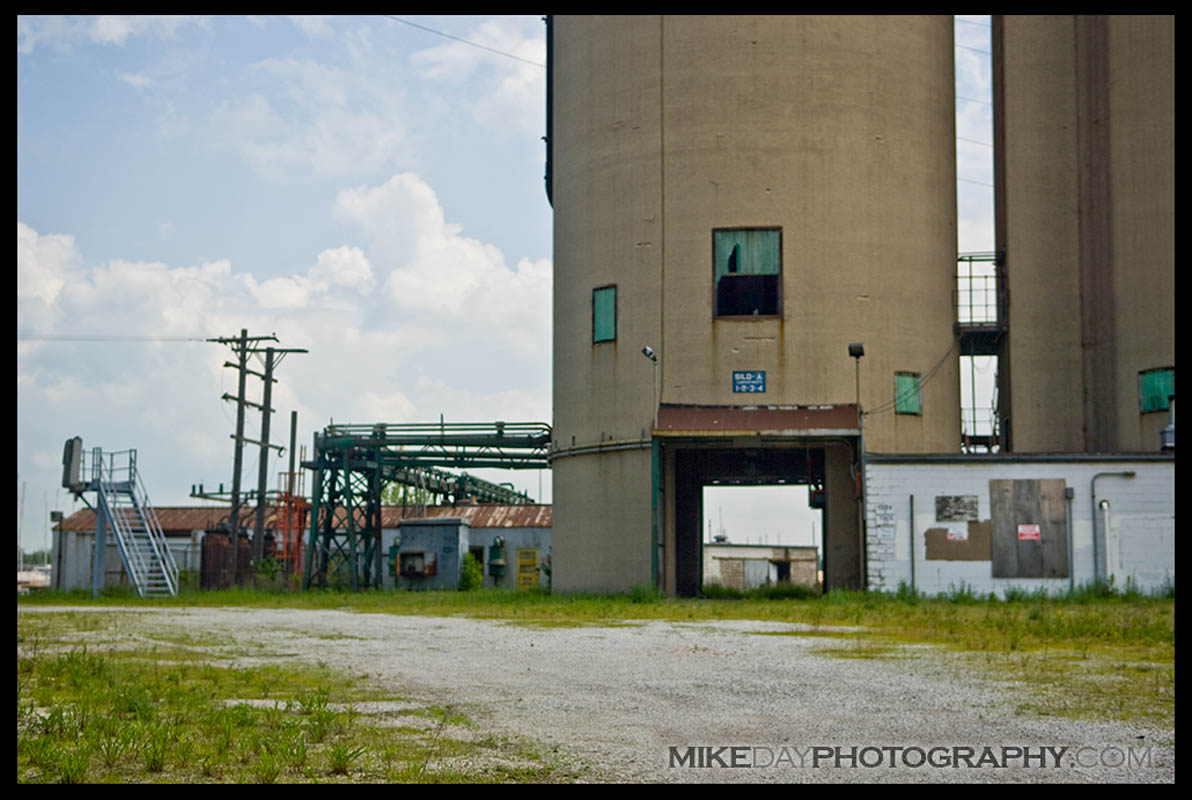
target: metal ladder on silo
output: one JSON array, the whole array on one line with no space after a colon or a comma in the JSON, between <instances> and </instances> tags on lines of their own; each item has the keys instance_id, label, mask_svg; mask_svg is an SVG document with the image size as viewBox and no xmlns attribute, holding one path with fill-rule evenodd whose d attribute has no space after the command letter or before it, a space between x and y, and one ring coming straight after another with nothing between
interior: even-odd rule
<instances>
[{"instance_id":1,"label":"metal ladder on silo","mask_svg":"<svg viewBox=\"0 0 1192 800\"><path fill-rule=\"evenodd\" d=\"M98 495L98 513L102 513L108 526L113 533L127 573L140 597L176 596L178 591L178 569L136 468L136 450L109 453L106 465L101 449L93 450L93 479ZM116 467L116 456L127 454L127 466Z\"/></svg>"}]
</instances>

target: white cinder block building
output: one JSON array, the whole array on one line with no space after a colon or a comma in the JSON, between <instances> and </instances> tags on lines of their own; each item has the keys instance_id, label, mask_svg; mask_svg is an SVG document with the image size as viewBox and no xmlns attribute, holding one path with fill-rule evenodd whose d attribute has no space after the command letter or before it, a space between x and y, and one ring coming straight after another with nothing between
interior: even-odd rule
<instances>
[{"instance_id":1,"label":"white cinder block building","mask_svg":"<svg viewBox=\"0 0 1192 800\"><path fill-rule=\"evenodd\" d=\"M1175 582L1175 454L1055 455L867 455L865 486L868 585L872 589L895 590L901 582L929 595L970 586L974 592L1003 594L1010 587L1059 593L1094 580L1112 580L1119 590L1129 581L1144 591L1155 591Z\"/></svg>"}]
</instances>

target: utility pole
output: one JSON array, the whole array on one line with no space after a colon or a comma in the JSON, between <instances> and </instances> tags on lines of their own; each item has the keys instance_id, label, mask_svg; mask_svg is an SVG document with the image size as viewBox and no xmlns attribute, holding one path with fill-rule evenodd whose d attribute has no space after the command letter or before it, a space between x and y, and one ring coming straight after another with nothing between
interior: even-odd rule
<instances>
[{"instance_id":1,"label":"utility pole","mask_svg":"<svg viewBox=\"0 0 1192 800\"><path fill-rule=\"evenodd\" d=\"M259 459L257 502L253 541L253 565L262 561L264 546L264 519L267 502L268 449L272 447L283 453L284 447L269 444L272 385L275 381L273 371L285 354L293 352L306 353L306 349L282 349L270 347L265 348L265 370L263 374L250 369L247 364L249 355L262 353L254 344L263 341L278 341L275 335L250 337L243 328L237 339L221 338L207 340L230 345L237 354L237 363L226 362L224 366L238 369L238 393L236 397L225 394L222 399L237 401L237 430L233 437L235 441L232 493L231 534L234 582L239 586L245 578L240 567L239 550L239 522L241 502L240 484L242 469L243 443L258 444L262 450ZM262 411L261 440L256 442L244 438L244 421L245 406L257 407ZM262 404L257 404L247 400L245 396L247 374L262 378L264 383Z\"/></svg>"},{"instance_id":2,"label":"utility pole","mask_svg":"<svg viewBox=\"0 0 1192 800\"><path fill-rule=\"evenodd\" d=\"M264 340L278 341L274 335L263 337L249 337L246 329L242 329L239 337L232 339L222 337L206 341L230 345L237 356L237 363L225 362L224 367L238 368L238 391L235 399L226 394L222 398L226 400L236 399L237 405L237 418L236 431L234 435L234 457L232 491L232 505L229 523L229 540L231 547L231 570L235 584L239 585L241 581L239 562L239 539L240 485L243 455L245 399L248 353L248 343Z\"/></svg>"},{"instance_id":3,"label":"utility pole","mask_svg":"<svg viewBox=\"0 0 1192 800\"><path fill-rule=\"evenodd\" d=\"M268 452L270 435L271 405L271 392L273 380L274 357L275 349L269 346L266 350L266 358L262 408L261 439L261 450L259 458L258 483L258 502L253 539L253 564L258 564L263 560L264 536L264 524L267 499Z\"/></svg>"},{"instance_id":4,"label":"utility pole","mask_svg":"<svg viewBox=\"0 0 1192 800\"><path fill-rule=\"evenodd\" d=\"M239 585L241 580L239 564L239 531L240 483L242 466L247 356L247 329L242 329L238 346L233 348L238 357L237 425L235 435L232 499L229 540L231 545L231 569L235 586Z\"/></svg>"},{"instance_id":5,"label":"utility pole","mask_svg":"<svg viewBox=\"0 0 1192 800\"><path fill-rule=\"evenodd\" d=\"M22 481L21 488L21 494L19 507L17 547L18 563L18 572L23 568L22 545L23 515L24 500L26 483Z\"/></svg>"},{"instance_id":6,"label":"utility pole","mask_svg":"<svg viewBox=\"0 0 1192 800\"><path fill-rule=\"evenodd\" d=\"M253 542L253 564L259 564L263 559L264 551L265 514L267 505L268 449L273 446L281 455L285 448L269 444L271 415L274 411L271 407L271 396L274 370L287 353L307 353L307 349L282 349L269 347L265 349L266 356L262 410L262 418L258 482L258 503ZM292 425L296 419L296 412L293 412ZM291 432L291 450L293 447L293 432ZM291 463L294 456L291 452Z\"/></svg>"}]
</instances>

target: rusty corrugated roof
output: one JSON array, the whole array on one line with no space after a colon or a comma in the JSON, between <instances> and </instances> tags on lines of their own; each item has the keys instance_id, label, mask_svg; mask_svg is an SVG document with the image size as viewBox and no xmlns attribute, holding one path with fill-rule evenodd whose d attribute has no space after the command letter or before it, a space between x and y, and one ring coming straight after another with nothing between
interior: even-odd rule
<instances>
[{"instance_id":1,"label":"rusty corrugated roof","mask_svg":"<svg viewBox=\"0 0 1192 800\"><path fill-rule=\"evenodd\" d=\"M483 505L427 506L425 516L415 516L415 507L407 507L405 519L463 518L474 528L549 528L552 524L552 506L548 504L504 505ZM395 529L403 518L401 506L387 506L382 509L382 527Z\"/></svg>"},{"instance_id":2,"label":"rusty corrugated roof","mask_svg":"<svg viewBox=\"0 0 1192 800\"><path fill-rule=\"evenodd\" d=\"M552 523L552 506L547 504L521 505L489 505L427 506L425 515L416 518L446 518L459 517L467 520L472 527L485 528L550 528ZM229 515L230 507L154 507L164 533L174 533L215 528L220 521ZM77 511L60 523L60 530L89 532L95 529L95 516L93 510L85 508ZM403 510L401 506L384 506L382 510L382 528L396 528L402 519ZM255 507L247 507L241 511L242 526L252 527L255 523ZM273 530L275 509L268 508L266 514L265 527ZM405 519L414 519L418 507L408 506L405 510Z\"/></svg>"},{"instance_id":3,"label":"rusty corrugated roof","mask_svg":"<svg viewBox=\"0 0 1192 800\"><path fill-rule=\"evenodd\" d=\"M209 506L205 507L165 507L153 506L164 532L172 532L202 530L213 528L230 514L230 507ZM60 529L64 531L93 531L95 527L95 515L93 509L85 508L75 512L60 523ZM255 521L255 507L246 507L241 509L241 521L251 526ZM266 528L273 528L274 508L269 508L266 512Z\"/></svg>"},{"instance_id":4,"label":"rusty corrugated roof","mask_svg":"<svg viewBox=\"0 0 1192 800\"><path fill-rule=\"evenodd\" d=\"M701 406L662 404L659 409L657 426L654 430L657 436L723 436L727 435L752 436L758 435L787 436L860 435L859 417L856 404L815 405L809 406Z\"/></svg>"}]
</instances>

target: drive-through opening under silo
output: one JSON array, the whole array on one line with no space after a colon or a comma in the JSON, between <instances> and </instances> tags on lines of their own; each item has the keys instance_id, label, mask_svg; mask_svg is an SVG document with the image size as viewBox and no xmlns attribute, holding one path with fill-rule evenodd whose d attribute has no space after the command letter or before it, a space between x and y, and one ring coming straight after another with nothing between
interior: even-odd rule
<instances>
[{"instance_id":1,"label":"drive-through opening under silo","mask_svg":"<svg viewBox=\"0 0 1192 800\"><path fill-rule=\"evenodd\" d=\"M854 405L821 409L683 408L663 406L656 435L658 579L666 593L698 597L703 587L703 488L710 485L809 485L822 511L824 590L864 587L864 545L860 515L860 433ZM769 428L773 422L789 423L795 418L830 427ZM727 429L719 433L707 429L720 424Z\"/></svg>"}]
</instances>

